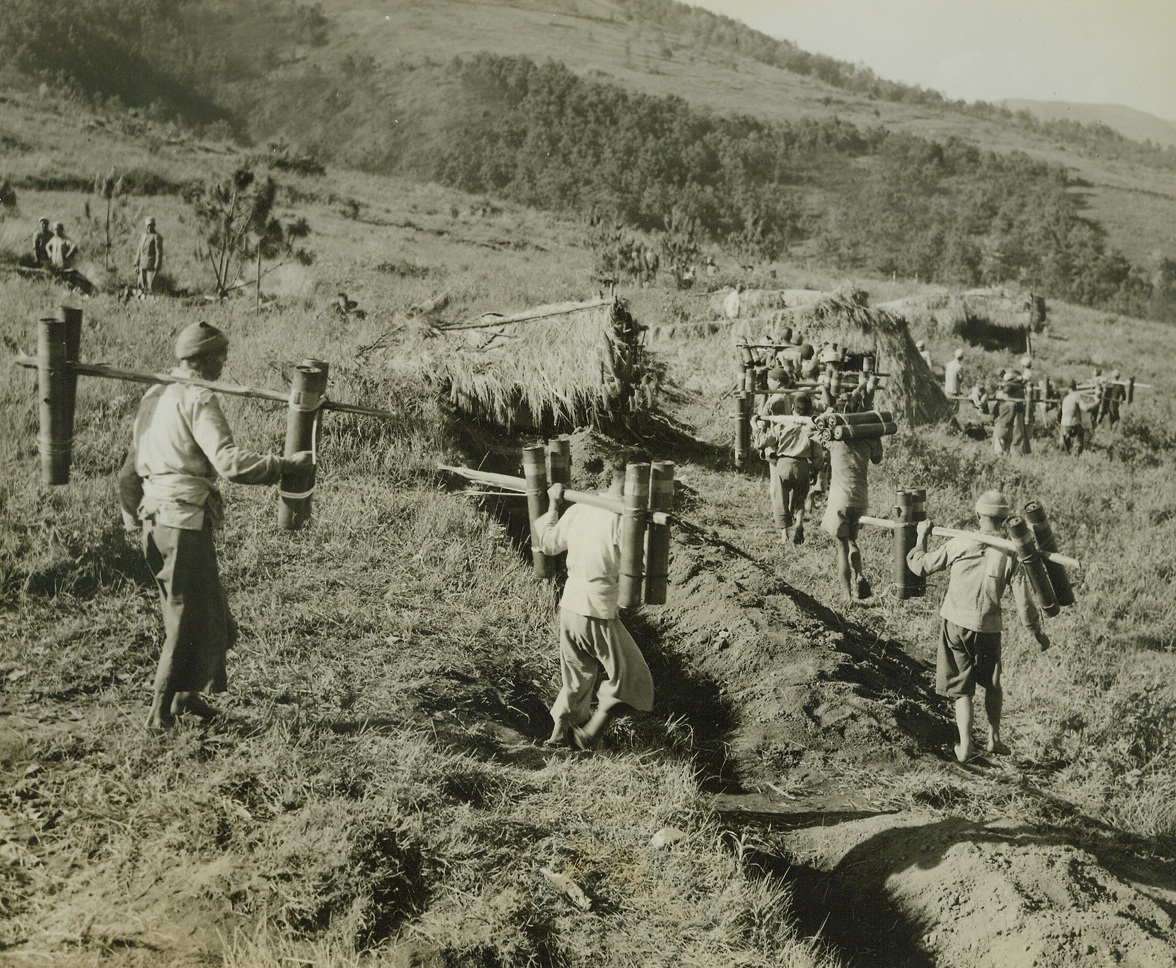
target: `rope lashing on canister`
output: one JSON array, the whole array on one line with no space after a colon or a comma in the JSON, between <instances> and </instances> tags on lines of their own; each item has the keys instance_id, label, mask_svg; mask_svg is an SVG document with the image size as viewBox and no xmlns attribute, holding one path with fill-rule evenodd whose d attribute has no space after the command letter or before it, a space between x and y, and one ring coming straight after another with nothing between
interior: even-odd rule
<instances>
[{"instance_id":1,"label":"rope lashing on canister","mask_svg":"<svg viewBox=\"0 0 1176 968\"><path fill-rule=\"evenodd\" d=\"M279 527L285 530L298 530L310 521L317 474L317 442L322 410L325 403L329 364L322 361L306 359L294 368L288 405L284 457L289 458L297 453L310 450L312 457L311 467L298 471L284 470L279 487Z\"/></svg>"}]
</instances>

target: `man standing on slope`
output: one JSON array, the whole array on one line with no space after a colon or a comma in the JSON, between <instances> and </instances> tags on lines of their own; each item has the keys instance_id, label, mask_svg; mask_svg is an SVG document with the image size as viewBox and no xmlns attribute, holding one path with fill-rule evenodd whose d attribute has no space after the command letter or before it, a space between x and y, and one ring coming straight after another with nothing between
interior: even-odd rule
<instances>
[{"instance_id":1,"label":"man standing on slope","mask_svg":"<svg viewBox=\"0 0 1176 968\"><path fill-rule=\"evenodd\" d=\"M147 217L145 221L145 231L140 240L136 260L136 265L139 287L145 294L152 294L157 273L162 269L163 259L163 239L157 231L154 217Z\"/></svg>"},{"instance_id":2,"label":"man standing on slope","mask_svg":"<svg viewBox=\"0 0 1176 968\"><path fill-rule=\"evenodd\" d=\"M237 447L214 392L205 387L181 383L153 386L143 397L134 424L133 441L119 475L120 504L126 529L141 528L143 554L157 582L166 632L154 684L154 698L146 726L157 729L172 727L181 712L212 719L217 713L200 695L227 689L226 656L237 631L219 576L213 534L223 521L223 500L215 484L218 476L240 484L278 484L283 472L300 472L311 463L311 452L302 452L289 459L250 452ZM181 330L173 352L180 364L172 375L211 381L219 379L227 358L229 339L220 329L201 321Z\"/></svg>"},{"instance_id":3,"label":"man standing on slope","mask_svg":"<svg viewBox=\"0 0 1176 968\"><path fill-rule=\"evenodd\" d=\"M560 603L560 659L562 687L550 710L555 725L548 744L568 743L581 750L593 749L610 719L622 704L644 712L653 709L653 686L651 673L636 643L618 617L618 586L620 574L621 516L612 512L583 504L574 504L561 515L564 485L556 483L549 488L550 510L535 522L533 540L535 548L548 556L567 551L567 579ZM623 451L610 460L611 484L607 494L618 499L623 498L627 461ZM590 711L594 691L598 702L595 713ZM596 689L602 674L605 678Z\"/></svg>"},{"instance_id":4,"label":"man standing on slope","mask_svg":"<svg viewBox=\"0 0 1176 968\"><path fill-rule=\"evenodd\" d=\"M939 694L954 699L959 742L954 749L958 762L966 762L973 754L973 697L977 684L985 689L985 707L988 723L987 752L996 754L1010 752L999 736L1003 703L1001 644L1002 618L1001 597L1011 582L1022 622L1044 651L1051 644L1041 626L1041 613L1032 600L1026 575L1012 555L963 535L954 537L932 554L927 552L927 541L933 524L930 519L918 523L916 545L907 555L908 566L915 575L929 575L948 568L951 573L940 612L941 632L937 658L936 687ZM988 491L981 494L975 506L982 532L997 535L1011 512L1006 499L1000 491Z\"/></svg>"}]
</instances>

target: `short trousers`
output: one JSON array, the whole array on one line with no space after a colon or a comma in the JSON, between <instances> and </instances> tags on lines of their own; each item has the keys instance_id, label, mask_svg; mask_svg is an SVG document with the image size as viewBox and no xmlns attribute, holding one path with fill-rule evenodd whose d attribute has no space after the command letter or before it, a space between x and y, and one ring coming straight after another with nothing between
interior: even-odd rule
<instances>
[{"instance_id":1,"label":"short trousers","mask_svg":"<svg viewBox=\"0 0 1176 968\"><path fill-rule=\"evenodd\" d=\"M855 507L844 507L836 505L828 505L821 521L821 529L839 539L852 541L857 539L860 527L860 520L864 509Z\"/></svg>"},{"instance_id":2,"label":"short trousers","mask_svg":"<svg viewBox=\"0 0 1176 968\"><path fill-rule=\"evenodd\" d=\"M980 632L960 627L945 619L942 623L936 670L936 690L939 695L956 698L973 696L977 685L990 690L993 686L993 677L1001 659L1001 632Z\"/></svg>"}]
</instances>

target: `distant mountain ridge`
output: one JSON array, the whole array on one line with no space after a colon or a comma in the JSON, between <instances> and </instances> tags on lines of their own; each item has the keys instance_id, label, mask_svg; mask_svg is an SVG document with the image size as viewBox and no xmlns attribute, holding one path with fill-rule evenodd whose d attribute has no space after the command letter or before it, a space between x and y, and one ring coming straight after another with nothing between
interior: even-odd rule
<instances>
[{"instance_id":1,"label":"distant mountain ridge","mask_svg":"<svg viewBox=\"0 0 1176 968\"><path fill-rule=\"evenodd\" d=\"M1128 138L1139 141L1150 141L1155 144L1176 146L1176 122L1125 105L1021 99L1005 100L1003 105L1013 111L1025 110L1042 121L1070 121L1082 124L1102 124Z\"/></svg>"}]
</instances>

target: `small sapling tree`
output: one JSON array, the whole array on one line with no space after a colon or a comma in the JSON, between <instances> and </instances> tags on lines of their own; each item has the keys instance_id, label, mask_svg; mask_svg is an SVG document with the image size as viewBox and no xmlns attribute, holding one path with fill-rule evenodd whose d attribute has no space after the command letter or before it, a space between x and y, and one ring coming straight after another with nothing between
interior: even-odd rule
<instances>
[{"instance_id":1,"label":"small sapling tree","mask_svg":"<svg viewBox=\"0 0 1176 968\"><path fill-rule=\"evenodd\" d=\"M253 267L257 307L260 308L260 285L263 277L293 259L307 266L312 260L311 253L296 244L310 233L306 219L298 218L284 223L274 214L278 188L272 177L258 178L250 167L236 169L230 178L197 188L188 197L201 228L197 252L197 259L208 264L214 276L214 293L219 299L250 283L244 275L246 265Z\"/></svg>"}]
</instances>

